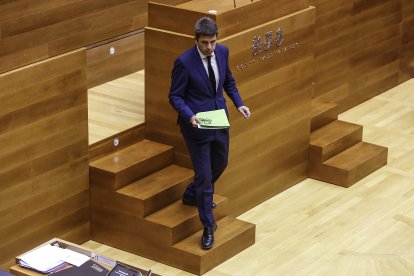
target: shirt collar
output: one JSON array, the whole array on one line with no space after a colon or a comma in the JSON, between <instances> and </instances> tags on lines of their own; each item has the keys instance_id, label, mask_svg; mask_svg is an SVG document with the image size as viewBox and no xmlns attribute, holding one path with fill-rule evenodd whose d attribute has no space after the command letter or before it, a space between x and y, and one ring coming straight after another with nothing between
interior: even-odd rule
<instances>
[{"instance_id":1,"label":"shirt collar","mask_svg":"<svg viewBox=\"0 0 414 276\"><path fill-rule=\"evenodd\" d=\"M198 45L196 45L197 50L201 58L201 59L205 59L208 57L202 53L198 47ZM215 55L214 50L211 56L214 57Z\"/></svg>"}]
</instances>

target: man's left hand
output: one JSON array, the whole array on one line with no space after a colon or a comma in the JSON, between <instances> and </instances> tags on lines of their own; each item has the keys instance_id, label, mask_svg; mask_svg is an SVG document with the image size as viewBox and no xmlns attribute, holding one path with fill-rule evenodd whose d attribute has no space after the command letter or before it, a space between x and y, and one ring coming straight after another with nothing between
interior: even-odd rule
<instances>
[{"instance_id":1,"label":"man's left hand","mask_svg":"<svg viewBox=\"0 0 414 276\"><path fill-rule=\"evenodd\" d=\"M242 114L245 119L248 119L251 115L251 113L248 107L246 106L240 106L238 109L238 111Z\"/></svg>"}]
</instances>

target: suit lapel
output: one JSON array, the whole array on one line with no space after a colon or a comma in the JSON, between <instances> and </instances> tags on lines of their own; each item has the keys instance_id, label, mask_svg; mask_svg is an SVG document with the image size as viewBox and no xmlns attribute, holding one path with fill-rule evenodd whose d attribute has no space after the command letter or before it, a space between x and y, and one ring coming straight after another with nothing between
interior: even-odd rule
<instances>
[{"instance_id":1,"label":"suit lapel","mask_svg":"<svg viewBox=\"0 0 414 276\"><path fill-rule=\"evenodd\" d=\"M218 89L218 91L221 86L222 88L222 84L224 81L225 67L224 65L225 63L222 57L221 53L219 49L219 45L217 45L215 51L216 60L219 74L219 78Z\"/></svg>"}]
</instances>

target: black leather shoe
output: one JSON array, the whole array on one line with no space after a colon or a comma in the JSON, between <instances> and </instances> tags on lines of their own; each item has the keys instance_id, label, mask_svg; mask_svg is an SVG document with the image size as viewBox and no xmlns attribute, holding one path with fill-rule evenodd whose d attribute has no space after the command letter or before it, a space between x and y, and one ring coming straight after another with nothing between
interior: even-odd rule
<instances>
[{"instance_id":1,"label":"black leather shoe","mask_svg":"<svg viewBox=\"0 0 414 276\"><path fill-rule=\"evenodd\" d=\"M195 200L193 200L183 197L182 199L182 203L185 205L193 206L197 206L197 204ZM212 209L216 208L217 205L213 202L211 206Z\"/></svg>"},{"instance_id":2,"label":"black leather shoe","mask_svg":"<svg viewBox=\"0 0 414 276\"><path fill-rule=\"evenodd\" d=\"M202 249L206 250L211 249L214 243L214 230L215 232L217 228L217 224L214 224L213 227L204 227L203 235L202 236L201 241L201 245Z\"/></svg>"}]
</instances>

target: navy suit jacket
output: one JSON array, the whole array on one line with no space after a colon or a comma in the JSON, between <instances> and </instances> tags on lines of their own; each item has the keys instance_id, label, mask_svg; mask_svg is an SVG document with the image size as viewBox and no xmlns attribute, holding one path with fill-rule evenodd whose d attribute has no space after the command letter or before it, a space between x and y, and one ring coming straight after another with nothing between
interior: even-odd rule
<instances>
[{"instance_id":1,"label":"navy suit jacket","mask_svg":"<svg viewBox=\"0 0 414 276\"><path fill-rule=\"evenodd\" d=\"M190 123L190 118L194 115L199 112L223 109L228 113L225 99L223 93L223 88L227 94L237 108L244 105L237 88L228 63L229 50L225 45L216 44L215 53L219 74L219 81L217 91L215 94L210 82L209 78L198 51L196 45L185 52L176 59L172 73L172 77L171 86L169 94L169 101L179 115L178 123L179 123L184 136L188 138L195 138L199 139L207 135L213 135L213 131L199 129L192 127Z\"/></svg>"}]
</instances>

